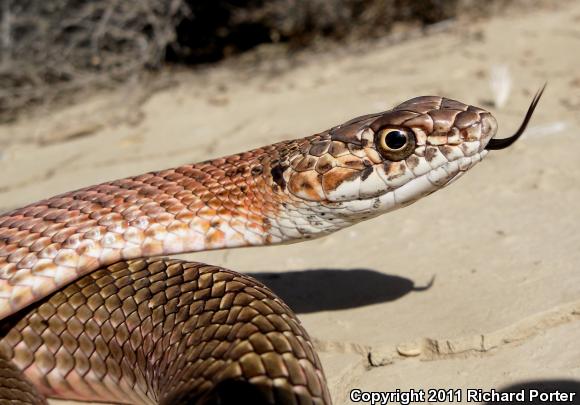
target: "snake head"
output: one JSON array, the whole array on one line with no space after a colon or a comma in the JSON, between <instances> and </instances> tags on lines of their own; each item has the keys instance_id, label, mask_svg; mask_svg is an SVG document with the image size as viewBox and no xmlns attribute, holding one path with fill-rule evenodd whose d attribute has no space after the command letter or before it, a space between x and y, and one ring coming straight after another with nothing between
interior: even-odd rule
<instances>
[{"instance_id":1,"label":"snake head","mask_svg":"<svg viewBox=\"0 0 580 405\"><path fill-rule=\"evenodd\" d=\"M333 212L363 219L413 203L422 197L444 187L458 178L482 159L490 149L501 149L516 140L523 132L539 98L537 94L520 129L513 137L499 140L493 139L497 131L497 123L491 112L444 97L424 96L411 99L386 112L358 117L312 138L308 147L303 154L292 160L291 169L285 173L289 192L302 200L314 201L327 208L334 208Z\"/></svg>"}]
</instances>

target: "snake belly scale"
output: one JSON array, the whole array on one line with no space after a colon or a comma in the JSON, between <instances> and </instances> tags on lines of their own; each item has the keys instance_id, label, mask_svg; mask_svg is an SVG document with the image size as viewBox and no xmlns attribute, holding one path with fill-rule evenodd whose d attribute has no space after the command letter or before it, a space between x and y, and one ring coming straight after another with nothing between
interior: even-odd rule
<instances>
[{"instance_id":1,"label":"snake belly scale","mask_svg":"<svg viewBox=\"0 0 580 405\"><path fill-rule=\"evenodd\" d=\"M510 138L494 139L498 125L489 111L438 96L415 97L386 112L362 116L315 135L278 143L227 157L101 184L53 197L0 216L0 403L45 403L47 397L123 403L200 404L248 403L281 404L331 404L320 361L308 336L295 315L273 292L250 277L209 265L157 258L162 255L218 249L294 242L319 237L414 202L456 180L491 151L506 148L524 131L542 92L537 93L519 130Z\"/></svg>"}]
</instances>

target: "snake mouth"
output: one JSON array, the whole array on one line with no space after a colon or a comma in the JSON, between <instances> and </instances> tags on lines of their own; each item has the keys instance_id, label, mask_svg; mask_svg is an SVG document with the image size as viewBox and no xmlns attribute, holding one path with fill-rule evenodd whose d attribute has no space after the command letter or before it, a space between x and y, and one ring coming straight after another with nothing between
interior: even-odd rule
<instances>
[{"instance_id":1,"label":"snake mouth","mask_svg":"<svg viewBox=\"0 0 580 405\"><path fill-rule=\"evenodd\" d=\"M499 150L504 149L510 146L518 140L525 131L527 126L542 95L546 87L545 83L542 88L537 92L532 100L522 123L516 132L516 133L511 136L506 138L496 139L491 139L486 146L485 149L490 150Z\"/></svg>"}]
</instances>

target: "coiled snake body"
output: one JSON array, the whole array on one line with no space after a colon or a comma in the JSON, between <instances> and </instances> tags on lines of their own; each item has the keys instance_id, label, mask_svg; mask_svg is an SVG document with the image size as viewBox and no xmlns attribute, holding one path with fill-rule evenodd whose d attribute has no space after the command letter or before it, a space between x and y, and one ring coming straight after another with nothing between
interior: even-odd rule
<instances>
[{"instance_id":1,"label":"coiled snake body","mask_svg":"<svg viewBox=\"0 0 580 405\"><path fill-rule=\"evenodd\" d=\"M359 117L321 133L306 138L282 142L237 155L101 184L50 198L0 216L0 403L44 403L47 397L127 403L204 403L330 404L330 399L320 362L306 332L290 309L264 286L252 278L210 265L150 257L203 250L295 242L324 235L411 203L449 184L482 159L489 149L504 149L522 134L540 97L537 93L518 132L510 138L493 139L498 125L488 111L434 95L411 99L386 112Z\"/></svg>"}]
</instances>

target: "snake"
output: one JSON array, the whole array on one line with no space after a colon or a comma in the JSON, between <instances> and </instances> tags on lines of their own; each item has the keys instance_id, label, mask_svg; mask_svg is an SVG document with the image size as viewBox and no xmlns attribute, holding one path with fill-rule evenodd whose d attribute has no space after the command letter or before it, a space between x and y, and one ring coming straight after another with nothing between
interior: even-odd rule
<instances>
[{"instance_id":1,"label":"snake","mask_svg":"<svg viewBox=\"0 0 580 405\"><path fill-rule=\"evenodd\" d=\"M280 142L238 154L112 181L55 196L0 215L0 404L44 404L50 398L117 403L178 404L331 404L326 378L311 339L292 310L268 288L249 276L215 266L167 258L173 254L242 247L291 243L317 238L412 203L454 182L493 150L506 149L523 134L543 92L543 87L534 97L516 134L506 138L496 138L497 120L484 109L440 96L418 96L383 112L364 115L308 137Z\"/></svg>"}]
</instances>

